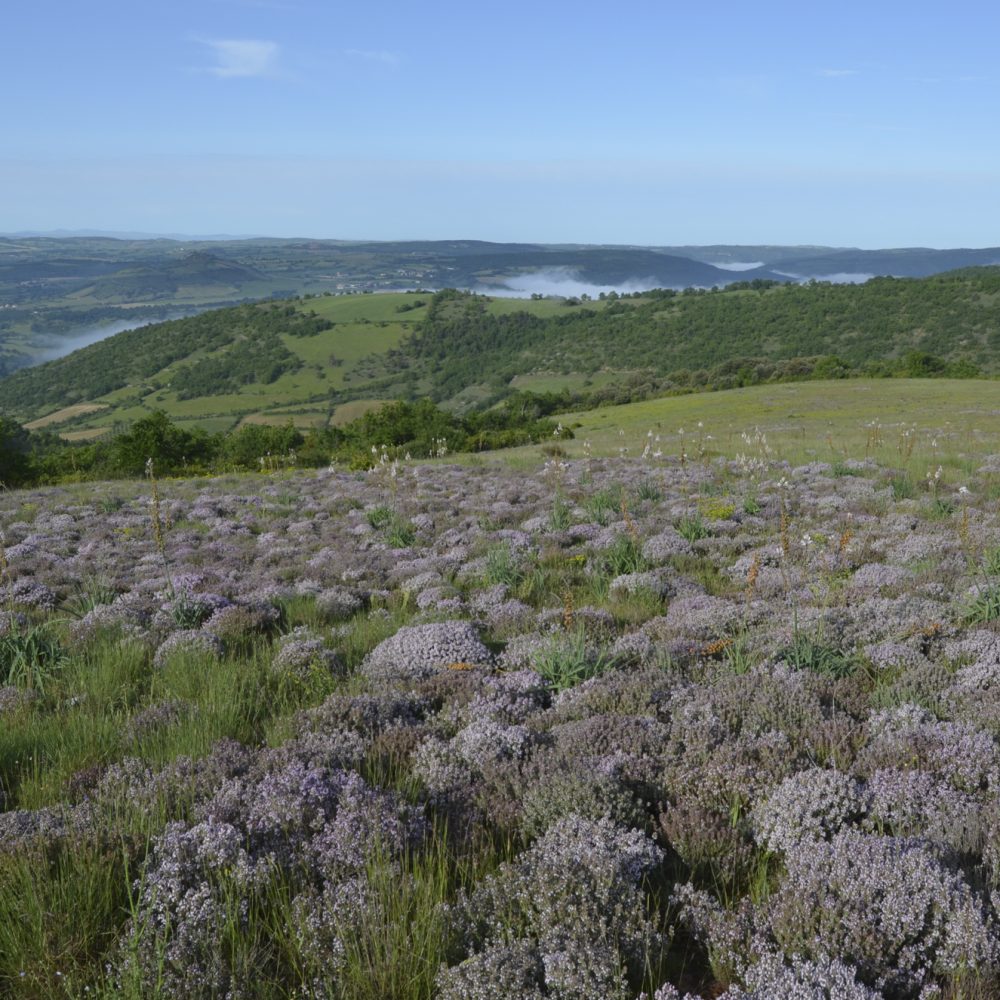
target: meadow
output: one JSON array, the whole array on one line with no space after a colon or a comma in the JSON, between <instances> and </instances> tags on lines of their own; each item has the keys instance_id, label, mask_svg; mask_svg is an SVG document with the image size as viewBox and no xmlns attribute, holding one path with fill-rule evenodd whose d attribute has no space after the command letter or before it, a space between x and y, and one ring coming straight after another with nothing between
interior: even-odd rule
<instances>
[{"instance_id":1,"label":"meadow","mask_svg":"<svg viewBox=\"0 0 1000 1000\"><path fill-rule=\"evenodd\" d=\"M1000 453L988 383L879 383L877 397L863 384L792 385L671 399L562 417L577 434L512 454L414 461L388 455L367 472L324 469L198 479L144 479L0 493L0 992L14 997L689 1000L985 1000L1000 997Z\"/></svg>"},{"instance_id":2,"label":"meadow","mask_svg":"<svg viewBox=\"0 0 1000 1000\"><path fill-rule=\"evenodd\" d=\"M770 455L796 462L873 458L886 462L942 462L947 466L970 468L986 454L1000 452L1000 387L996 381L968 379L845 379L837 381L790 383L664 398L562 416L563 423L574 428L576 440L566 446L568 453L582 455L587 441L593 454L620 456L623 445L634 455L638 436L659 433L662 452L672 455L706 453L733 457L748 450L747 436L765 435Z\"/></svg>"}]
</instances>

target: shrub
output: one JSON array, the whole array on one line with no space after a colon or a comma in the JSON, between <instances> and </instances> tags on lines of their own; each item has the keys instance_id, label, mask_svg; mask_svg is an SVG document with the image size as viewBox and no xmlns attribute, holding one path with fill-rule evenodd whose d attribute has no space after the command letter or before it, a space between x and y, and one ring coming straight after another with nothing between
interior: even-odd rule
<instances>
[{"instance_id":1,"label":"shrub","mask_svg":"<svg viewBox=\"0 0 1000 1000\"><path fill-rule=\"evenodd\" d=\"M961 875L946 867L923 842L843 831L830 842L805 841L786 855L787 875L771 902L770 929L785 952L814 960L831 954L857 967L864 982L899 996L914 996L929 982L965 972L994 970L999 956L996 925Z\"/></svg>"},{"instance_id":2,"label":"shrub","mask_svg":"<svg viewBox=\"0 0 1000 1000\"><path fill-rule=\"evenodd\" d=\"M865 811L861 789L857 781L837 771L816 768L798 772L786 778L754 812L754 823L757 841L772 850L788 851L805 840L825 840L845 825L861 818Z\"/></svg>"},{"instance_id":3,"label":"shrub","mask_svg":"<svg viewBox=\"0 0 1000 1000\"><path fill-rule=\"evenodd\" d=\"M622 783L610 776L582 769L545 774L525 791L523 802L522 830L526 836L533 838L543 835L555 822L573 814L590 820L610 819L625 828L642 828L646 818L641 806L635 797Z\"/></svg>"},{"instance_id":4,"label":"shrub","mask_svg":"<svg viewBox=\"0 0 1000 1000\"><path fill-rule=\"evenodd\" d=\"M571 815L555 823L531 849L483 880L458 906L455 919L470 950L514 944L535 945L542 960L546 996L578 1000L626 1000L635 994L627 990L658 964L665 942L647 916L641 889L643 882L657 871L664 854L644 833L625 830L606 819L592 821ZM530 985L538 967L521 957L519 978Z\"/></svg>"}]
</instances>

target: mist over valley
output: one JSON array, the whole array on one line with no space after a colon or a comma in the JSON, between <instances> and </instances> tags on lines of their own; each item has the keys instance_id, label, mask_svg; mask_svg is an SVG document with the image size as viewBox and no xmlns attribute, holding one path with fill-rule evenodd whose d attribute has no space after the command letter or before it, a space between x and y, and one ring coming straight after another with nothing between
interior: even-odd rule
<instances>
[{"instance_id":1,"label":"mist over valley","mask_svg":"<svg viewBox=\"0 0 1000 1000\"><path fill-rule=\"evenodd\" d=\"M920 248L865 250L811 246L628 246L495 243L480 240L372 241L254 238L120 238L98 234L82 236L0 236L0 374L51 360L142 323L248 301L304 295L335 295L453 287L501 297L597 298L602 294L630 294L657 288L672 289L725 287L737 281L862 283L877 275L921 277L963 267L988 265L1000 260L998 248L939 250Z\"/></svg>"}]
</instances>

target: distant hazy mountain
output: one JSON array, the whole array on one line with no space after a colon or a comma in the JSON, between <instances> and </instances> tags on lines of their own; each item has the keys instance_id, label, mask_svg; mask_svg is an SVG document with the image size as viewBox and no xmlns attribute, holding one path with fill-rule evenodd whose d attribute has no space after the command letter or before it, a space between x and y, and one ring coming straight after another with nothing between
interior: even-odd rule
<instances>
[{"instance_id":1,"label":"distant hazy mountain","mask_svg":"<svg viewBox=\"0 0 1000 1000\"><path fill-rule=\"evenodd\" d=\"M185 287L201 289L205 291L222 289L234 294L247 284L266 281L267 277L255 268L221 258L207 251L192 251L179 258L156 264L143 264L130 268L124 268L98 278L87 292L97 299L112 300L159 299L176 295Z\"/></svg>"},{"instance_id":2,"label":"distant hazy mountain","mask_svg":"<svg viewBox=\"0 0 1000 1000\"><path fill-rule=\"evenodd\" d=\"M739 280L859 282L878 275L923 277L950 270L1000 262L1000 248L943 250L922 248L870 250L816 246L733 245L657 247L513 243L472 240L404 241L363 241L167 235L90 231L68 234L59 231L38 235L21 233L0 237L0 375L52 355L62 337L69 343L86 331L203 309L257 299L297 295L454 287L507 295L596 296L600 291L724 287Z\"/></svg>"},{"instance_id":3,"label":"distant hazy mountain","mask_svg":"<svg viewBox=\"0 0 1000 1000\"><path fill-rule=\"evenodd\" d=\"M12 238L53 238L57 239L74 238L103 238L135 241L160 240L195 241L223 241L262 238L249 235L238 235L223 234L201 235L170 233L151 233L147 232L85 229L73 230L63 229L46 231L30 230L0 234L0 236Z\"/></svg>"}]
</instances>

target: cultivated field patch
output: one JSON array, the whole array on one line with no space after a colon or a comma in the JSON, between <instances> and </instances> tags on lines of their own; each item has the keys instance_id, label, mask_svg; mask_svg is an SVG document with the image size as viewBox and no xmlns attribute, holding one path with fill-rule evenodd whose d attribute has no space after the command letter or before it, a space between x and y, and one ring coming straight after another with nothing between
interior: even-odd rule
<instances>
[{"instance_id":1,"label":"cultivated field patch","mask_svg":"<svg viewBox=\"0 0 1000 1000\"><path fill-rule=\"evenodd\" d=\"M27 430L35 430L66 422L81 416L98 412L107 409L107 404L83 403L66 407L49 414L44 417L24 425Z\"/></svg>"}]
</instances>

